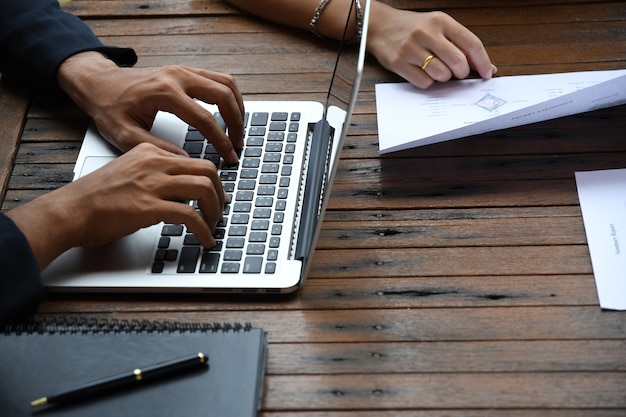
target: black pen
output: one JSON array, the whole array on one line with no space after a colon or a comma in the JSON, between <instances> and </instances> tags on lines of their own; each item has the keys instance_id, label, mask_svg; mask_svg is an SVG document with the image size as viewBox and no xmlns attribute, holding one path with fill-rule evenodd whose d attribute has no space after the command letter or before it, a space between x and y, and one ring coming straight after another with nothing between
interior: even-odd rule
<instances>
[{"instance_id":1,"label":"black pen","mask_svg":"<svg viewBox=\"0 0 626 417\"><path fill-rule=\"evenodd\" d=\"M30 406L35 407L50 404L58 404L69 403L126 386L144 382L171 375L193 370L207 365L208 357L204 354L202 352L178 359L154 364L142 369L138 369L95 381L64 391L32 401Z\"/></svg>"}]
</instances>

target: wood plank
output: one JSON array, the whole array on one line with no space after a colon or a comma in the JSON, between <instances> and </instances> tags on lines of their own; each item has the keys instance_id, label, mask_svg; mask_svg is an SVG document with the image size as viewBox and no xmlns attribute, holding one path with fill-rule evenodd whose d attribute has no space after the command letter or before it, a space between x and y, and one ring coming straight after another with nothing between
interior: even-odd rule
<instances>
[{"instance_id":1,"label":"wood plank","mask_svg":"<svg viewBox=\"0 0 626 417\"><path fill-rule=\"evenodd\" d=\"M518 31L522 39L532 39L532 34L519 28L506 28L510 26L538 27L542 25L564 23L571 24L565 34L570 34L592 24L596 27L598 22L608 23L626 21L626 6L621 2L594 2L565 8L560 5L546 5L539 8L525 6L509 7L508 4L486 9L447 8L447 12L457 20L474 31L481 26L489 26ZM85 21L99 37L113 36L208 34L226 33L233 34L269 32L273 33L286 31L297 35L307 31L295 30L247 15L244 21L239 15L214 15L198 16L180 15L175 18L154 16L147 23L145 18L130 14L118 15L116 19L102 18L90 18ZM303 38L315 44L319 41L308 32ZM546 30L550 36L563 36L555 32ZM521 38L510 38L510 42L519 42ZM504 39L502 35L492 40ZM612 32L619 37L619 32ZM585 16L584 22L580 16ZM94 3L88 0L87 4Z\"/></svg>"},{"instance_id":2,"label":"wood plank","mask_svg":"<svg viewBox=\"0 0 626 417\"><path fill-rule=\"evenodd\" d=\"M592 269L587 245L551 245L545 246L510 247L471 247L437 248L369 249L364 260L363 250L317 250L309 277L365 277L369 276L386 277L456 276L515 275L570 274L591 274Z\"/></svg>"},{"instance_id":3,"label":"wood plank","mask_svg":"<svg viewBox=\"0 0 626 417\"><path fill-rule=\"evenodd\" d=\"M28 94L24 89L8 83L0 74L0 113L2 116L0 119L0 201L3 201L13 166L13 162L18 150L20 139L28 105Z\"/></svg>"},{"instance_id":4,"label":"wood plank","mask_svg":"<svg viewBox=\"0 0 626 417\"><path fill-rule=\"evenodd\" d=\"M515 372L626 372L626 340L603 340L533 341L517 340L513 341L436 342L419 343L338 343L272 344L268 354L267 375L282 375L305 374L309 375L358 374L466 373Z\"/></svg>"},{"instance_id":5,"label":"wood plank","mask_svg":"<svg viewBox=\"0 0 626 417\"><path fill-rule=\"evenodd\" d=\"M74 0L61 2L63 9L85 18L126 16L128 15L149 17L156 16L196 16L239 13L237 9L219 0L188 1L184 0L171 0L166 2L157 0L146 0L142 1L132 0ZM407 0L385 0L386 3L398 8L418 10L423 11L440 10L505 8L510 7L526 7L533 6L534 9L558 5L578 3L583 6L589 0L558 1L537 0L527 1L517 0L509 1L505 4L496 0L482 1L473 0L460 3L454 0L440 1L430 0L422 1L417 6L414 2ZM602 4L612 4L609 0Z\"/></svg>"},{"instance_id":6,"label":"wood plank","mask_svg":"<svg viewBox=\"0 0 626 417\"><path fill-rule=\"evenodd\" d=\"M260 412L259 417L379 417L533 417L539 415L546 417L623 417L625 409L603 409L599 410L579 409L565 409L561 410L533 408L535 409L512 409L450 410L432 409L424 410L420 409L406 410L382 410L370 411L358 410L342 411L338 410L326 411L304 411L282 410L278 412Z\"/></svg>"},{"instance_id":7,"label":"wood plank","mask_svg":"<svg viewBox=\"0 0 626 417\"><path fill-rule=\"evenodd\" d=\"M412 221L394 222L382 221L350 222L346 221L339 223L325 224L321 234L318 249L370 249L432 247L437 248L471 246L483 247L488 246L513 247L552 245L571 245L586 244L583 221L579 218L566 217L562 218L548 218L461 220Z\"/></svg>"},{"instance_id":8,"label":"wood plank","mask_svg":"<svg viewBox=\"0 0 626 417\"><path fill-rule=\"evenodd\" d=\"M573 340L623 340L626 333L626 316L617 312L604 312L597 306L584 306L498 307L483 307L469 308L461 307L384 309L386 308L344 310L336 308L330 310L264 311L176 311L161 311L129 312L122 310L110 313L100 313L98 303L91 303L91 311L75 311L72 304L67 305L68 311L59 310L55 314L84 318L130 320L201 322L218 323L249 323L267 330L270 343L341 343L458 341Z\"/></svg>"},{"instance_id":9,"label":"wood plank","mask_svg":"<svg viewBox=\"0 0 626 417\"><path fill-rule=\"evenodd\" d=\"M100 313L126 312L169 311L173 313L181 311L259 311L332 310L340 306L341 310L352 309L375 309L384 308L407 309L458 307L497 307L586 306L598 306L594 277L589 275L574 275L444 277L334 278L309 278L296 294L275 295L207 294L168 295L148 294L92 294L87 297L83 294L51 294L40 310L42 313L59 311L70 312L94 312L94 301L98 304L96 311Z\"/></svg>"},{"instance_id":10,"label":"wood plank","mask_svg":"<svg viewBox=\"0 0 626 417\"><path fill-rule=\"evenodd\" d=\"M574 408L607 409L615 408L626 409L626 397L622 388L626 385L626 372L597 372L551 373L490 373L406 375L390 374L275 376L266 377L267 394L263 401L263 408L268 411L291 410L347 410L424 409L440 408L443 403L447 409L471 409L508 408L525 409L550 408L563 409Z\"/></svg>"}]
</instances>

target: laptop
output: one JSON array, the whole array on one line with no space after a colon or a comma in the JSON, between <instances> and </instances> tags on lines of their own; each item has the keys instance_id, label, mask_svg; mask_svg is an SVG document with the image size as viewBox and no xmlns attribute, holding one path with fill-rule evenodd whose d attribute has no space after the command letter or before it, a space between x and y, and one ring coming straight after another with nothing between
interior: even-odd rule
<instances>
[{"instance_id":1,"label":"laptop","mask_svg":"<svg viewBox=\"0 0 626 417\"><path fill-rule=\"evenodd\" d=\"M219 224L214 235L218 245L212 248L203 248L183 225L161 223L141 230L107 245L93 248L72 248L53 261L42 273L44 284L50 291L75 292L132 292L287 293L295 291L303 285L308 274L342 147L355 103L363 69L369 13L369 0L361 0L363 20L362 35L357 47L341 42L335 67L329 69L330 86L325 103L310 101L246 101L246 134L239 164L232 166L225 164L208 141L196 130L170 113L158 112L151 132L186 149L191 156L212 160L216 165L229 199L224 211L224 221ZM118 151L99 135L93 126L86 133L74 170L75 180L94 171L119 155ZM220 121L218 107L201 103L209 109ZM357 6L353 1L348 17L357 13Z\"/></svg>"}]
</instances>

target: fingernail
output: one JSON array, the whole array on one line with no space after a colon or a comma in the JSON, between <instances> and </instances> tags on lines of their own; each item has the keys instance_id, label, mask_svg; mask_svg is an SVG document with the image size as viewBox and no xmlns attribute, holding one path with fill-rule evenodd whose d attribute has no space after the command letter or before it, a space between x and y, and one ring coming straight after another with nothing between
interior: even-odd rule
<instances>
[{"instance_id":1,"label":"fingernail","mask_svg":"<svg viewBox=\"0 0 626 417\"><path fill-rule=\"evenodd\" d=\"M232 149L230 153L230 157L233 162L237 162L239 161L239 157L234 149Z\"/></svg>"}]
</instances>

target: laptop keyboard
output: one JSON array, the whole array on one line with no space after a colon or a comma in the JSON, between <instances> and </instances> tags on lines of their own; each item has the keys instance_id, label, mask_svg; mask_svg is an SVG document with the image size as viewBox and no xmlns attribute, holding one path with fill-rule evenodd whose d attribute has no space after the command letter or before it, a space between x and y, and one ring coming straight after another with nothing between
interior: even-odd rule
<instances>
[{"instance_id":1,"label":"laptop keyboard","mask_svg":"<svg viewBox=\"0 0 626 417\"><path fill-rule=\"evenodd\" d=\"M184 225L163 224L154 253L152 273L160 274L174 266L177 273L223 273L227 274L246 273L275 273L280 251L288 250L290 237L287 231L285 214L291 185L299 180L299 171L294 173L294 161L300 121L300 112L257 112L246 115L245 123L247 132L239 163L235 166L227 164L198 130L190 126L186 136L184 147L191 157L207 159L216 164L225 192L229 195L224 211L224 218L217 227L214 236L217 243L214 248L203 248L192 233L188 233ZM226 131L226 125L217 112L214 116ZM189 202L197 208L196 202Z\"/></svg>"}]
</instances>

